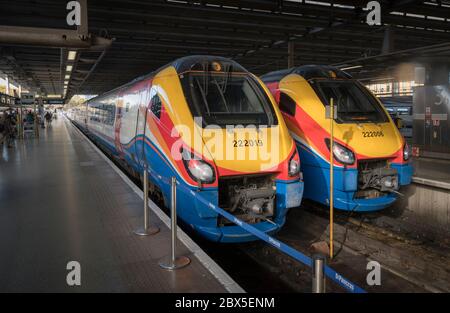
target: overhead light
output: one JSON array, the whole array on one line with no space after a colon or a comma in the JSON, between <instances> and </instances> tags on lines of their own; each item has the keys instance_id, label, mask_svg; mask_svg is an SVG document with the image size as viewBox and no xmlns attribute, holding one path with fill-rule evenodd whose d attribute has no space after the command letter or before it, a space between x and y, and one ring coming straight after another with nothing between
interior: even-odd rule
<instances>
[{"instance_id":1,"label":"overhead light","mask_svg":"<svg viewBox=\"0 0 450 313\"><path fill-rule=\"evenodd\" d=\"M68 81L64 81L64 85L68 85Z\"/></svg>"},{"instance_id":2,"label":"overhead light","mask_svg":"<svg viewBox=\"0 0 450 313\"><path fill-rule=\"evenodd\" d=\"M361 68L364 66L360 65L355 65L357 66L352 66L348 67L340 68L342 71L354 69Z\"/></svg>"},{"instance_id":3,"label":"overhead light","mask_svg":"<svg viewBox=\"0 0 450 313\"><path fill-rule=\"evenodd\" d=\"M47 98L60 98L60 95L54 94L49 94L48 93Z\"/></svg>"},{"instance_id":4,"label":"overhead light","mask_svg":"<svg viewBox=\"0 0 450 313\"><path fill-rule=\"evenodd\" d=\"M73 67L72 65L67 65L66 70L67 72L71 72Z\"/></svg>"},{"instance_id":5,"label":"overhead light","mask_svg":"<svg viewBox=\"0 0 450 313\"><path fill-rule=\"evenodd\" d=\"M394 80L394 77L383 77L385 78L381 78L371 79L371 81L385 81Z\"/></svg>"},{"instance_id":6,"label":"overhead light","mask_svg":"<svg viewBox=\"0 0 450 313\"><path fill-rule=\"evenodd\" d=\"M67 80L70 79L70 75L65 75L65 79Z\"/></svg>"},{"instance_id":7,"label":"overhead light","mask_svg":"<svg viewBox=\"0 0 450 313\"><path fill-rule=\"evenodd\" d=\"M68 60L71 61L75 60L77 52L75 51L69 51L68 56Z\"/></svg>"}]
</instances>

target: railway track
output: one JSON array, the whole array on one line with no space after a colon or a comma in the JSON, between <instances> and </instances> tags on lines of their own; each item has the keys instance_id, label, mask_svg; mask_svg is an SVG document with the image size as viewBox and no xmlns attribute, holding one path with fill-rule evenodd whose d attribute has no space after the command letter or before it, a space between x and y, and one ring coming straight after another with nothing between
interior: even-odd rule
<instances>
[{"instance_id":1,"label":"railway track","mask_svg":"<svg viewBox=\"0 0 450 313\"><path fill-rule=\"evenodd\" d=\"M450 292L450 278L449 247L441 243L431 242L427 238L421 239L406 233L394 231L390 228L377 226L377 219L384 219L383 212L372 214L350 214L346 212L336 212L334 232L335 257L329 262L332 267L370 292ZM328 209L315 203L305 200L301 208L291 210L286 225L276 237L303 252L312 254L318 252L310 246L318 242L327 243L329 234ZM265 263L268 269L279 267L285 273L277 273L297 291L307 291L308 287L303 281L311 282L309 270L293 261L270 247L255 247L248 248L248 253L255 259ZM382 271L382 282L380 286L368 286L366 282L367 271L366 266L369 260L379 261ZM331 285L327 291L343 291ZM263 258L270 255L270 260Z\"/></svg>"}]
</instances>

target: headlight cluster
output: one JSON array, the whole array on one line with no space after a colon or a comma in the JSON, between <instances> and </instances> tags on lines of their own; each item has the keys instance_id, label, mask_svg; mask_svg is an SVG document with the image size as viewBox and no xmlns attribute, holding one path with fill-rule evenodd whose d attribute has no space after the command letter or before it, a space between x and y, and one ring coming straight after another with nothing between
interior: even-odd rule
<instances>
[{"instance_id":1,"label":"headlight cluster","mask_svg":"<svg viewBox=\"0 0 450 313\"><path fill-rule=\"evenodd\" d=\"M405 161L409 160L411 154L410 151L409 147L407 143L405 143L403 150L403 158Z\"/></svg>"},{"instance_id":2,"label":"headlight cluster","mask_svg":"<svg viewBox=\"0 0 450 313\"><path fill-rule=\"evenodd\" d=\"M294 153L291 158L288 165L288 175L291 176L291 177L296 175L299 174L300 170L300 162L299 157L297 152L294 152Z\"/></svg>"},{"instance_id":3,"label":"headlight cluster","mask_svg":"<svg viewBox=\"0 0 450 313\"><path fill-rule=\"evenodd\" d=\"M333 142L333 154L334 156L340 163L348 165L354 164L355 160L355 158L354 154L351 150L336 142ZM330 148L330 139L326 137L325 141L328 148L329 150Z\"/></svg>"},{"instance_id":4,"label":"headlight cluster","mask_svg":"<svg viewBox=\"0 0 450 313\"><path fill-rule=\"evenodd\" d=\"M213 167L206 162L200 159L194 157L194 155L183 148L182 153L182 157L184 165L191 177L193 179L198 182L205 183L213 183L215 180L215 175Z\"/></svg>"}]
</instances>

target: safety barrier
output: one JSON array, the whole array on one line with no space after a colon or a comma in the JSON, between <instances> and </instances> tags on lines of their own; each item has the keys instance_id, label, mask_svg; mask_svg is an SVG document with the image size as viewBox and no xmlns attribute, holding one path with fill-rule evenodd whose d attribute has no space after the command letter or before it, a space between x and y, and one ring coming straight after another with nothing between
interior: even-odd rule
<instances>
[{"instance_id":1,"label":"safety barrier","mask_svg":"<svg viewBox=\"0 0 450 313\"><path fill-rule=\"evenodd\" d=\"M148 179L148 167L145 163L144 167L143 176L143 189L144 211L144 215L143 213L144 220L143 227L141 227L134 231L135 234L141 236L146 236L155 234L159 232L160 230L158 227L154 226L150 226L149 220L148 197L149 190Z\"/></svg>"},{"instance_id":2,"label":"safety barrier","mask_svg":"<svg viewBox=\"0 0 450 313\"><path fill-rule=\"evenodd\" d=\"M171 256L167 257L160 261L159 265L163 268L168 270L172 270L182 268L190 264L190 259L185 256L176 256L177 231L177 216L176 209L177 197L176 193L177 187L177 182L175 177L172 177L171 180Z\"/></svg>"},{"instance_id":3,"label":"safety barrier","mask_svg":"<svg viewBox=\"0 0 450 313\"><path fill-rule=\"evenodd\" d=\"M258 238L262 240L296 260L313 269L315 269L313 260L309 257L280 241L237 218L228 212L215 205L207 200L198 193L190 189L178 182L175 184L180 188L189 193L194 197L207 206L230 221L239 226ZM366 291L354 283L350 281L327 265L323 263L319 266L323 269L324 273L328 278L352 293L366 293ZM153 169L149 168L149 172L154 178L164 182L165 183L173 186L172 182L154 171ZM325 286L321 287L319 282L318 290L324 290Z\"/></svg>"}]
</instances>

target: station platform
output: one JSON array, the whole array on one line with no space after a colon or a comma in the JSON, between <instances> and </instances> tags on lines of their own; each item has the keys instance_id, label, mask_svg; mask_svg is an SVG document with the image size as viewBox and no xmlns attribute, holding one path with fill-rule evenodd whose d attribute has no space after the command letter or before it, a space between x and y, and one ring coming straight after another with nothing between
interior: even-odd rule
<instances>
[{"instance_id":1,"label":"station platform","mask_svg":"<svg viewBox=\"0 0 450 313\"><path fill-rule=\"evenodd\" d=\"M0 292L189 292L193 293L208 292L244 292L239 286L179 228L178 233L178 254L188 256L191 260L191 265L174 271L163 270L158 264L161 259L170 254L170 241L169 218L151 202L150 222L162 230L156 235L143 237L134 235L132 231L143 224L143 207L142 192L64 117L60 115L50 128L41 129L40 139L17 140L14 148L0 147L0 281ZM69 286L65 280L70 271L66 267L69 261L78 261L81 267L81 286Z\"/></svg>"},{"instance_id":2,"label":"station platform","mask_svg":"<svg viewBox=\"0 0 450 313\"><path fill-rule=\"evenodd\" d=\"M450 160L438 159L432 158L420 157L418 158L413 158L413 165L415 173L413 180L414 182L429 185L433 187L448 189L450 190Z\"/></svg>"},{"instance_id":3,"label":"station platform","mask_svg":"<svg viewBox=\"0 0 450 313\"><path fill-rule=\"evenodd\" d=\"M450 160L439 159L423 157L413 157L414 176L412 178L413 184L406 186L400 190L401 195L395 204L384 212L392 217L385 217L379 220L382 225L389 224L392 228L401 229L406 232L424 240L444 243L449 246L450 230Z\"/></svg>"}]
</instances>

